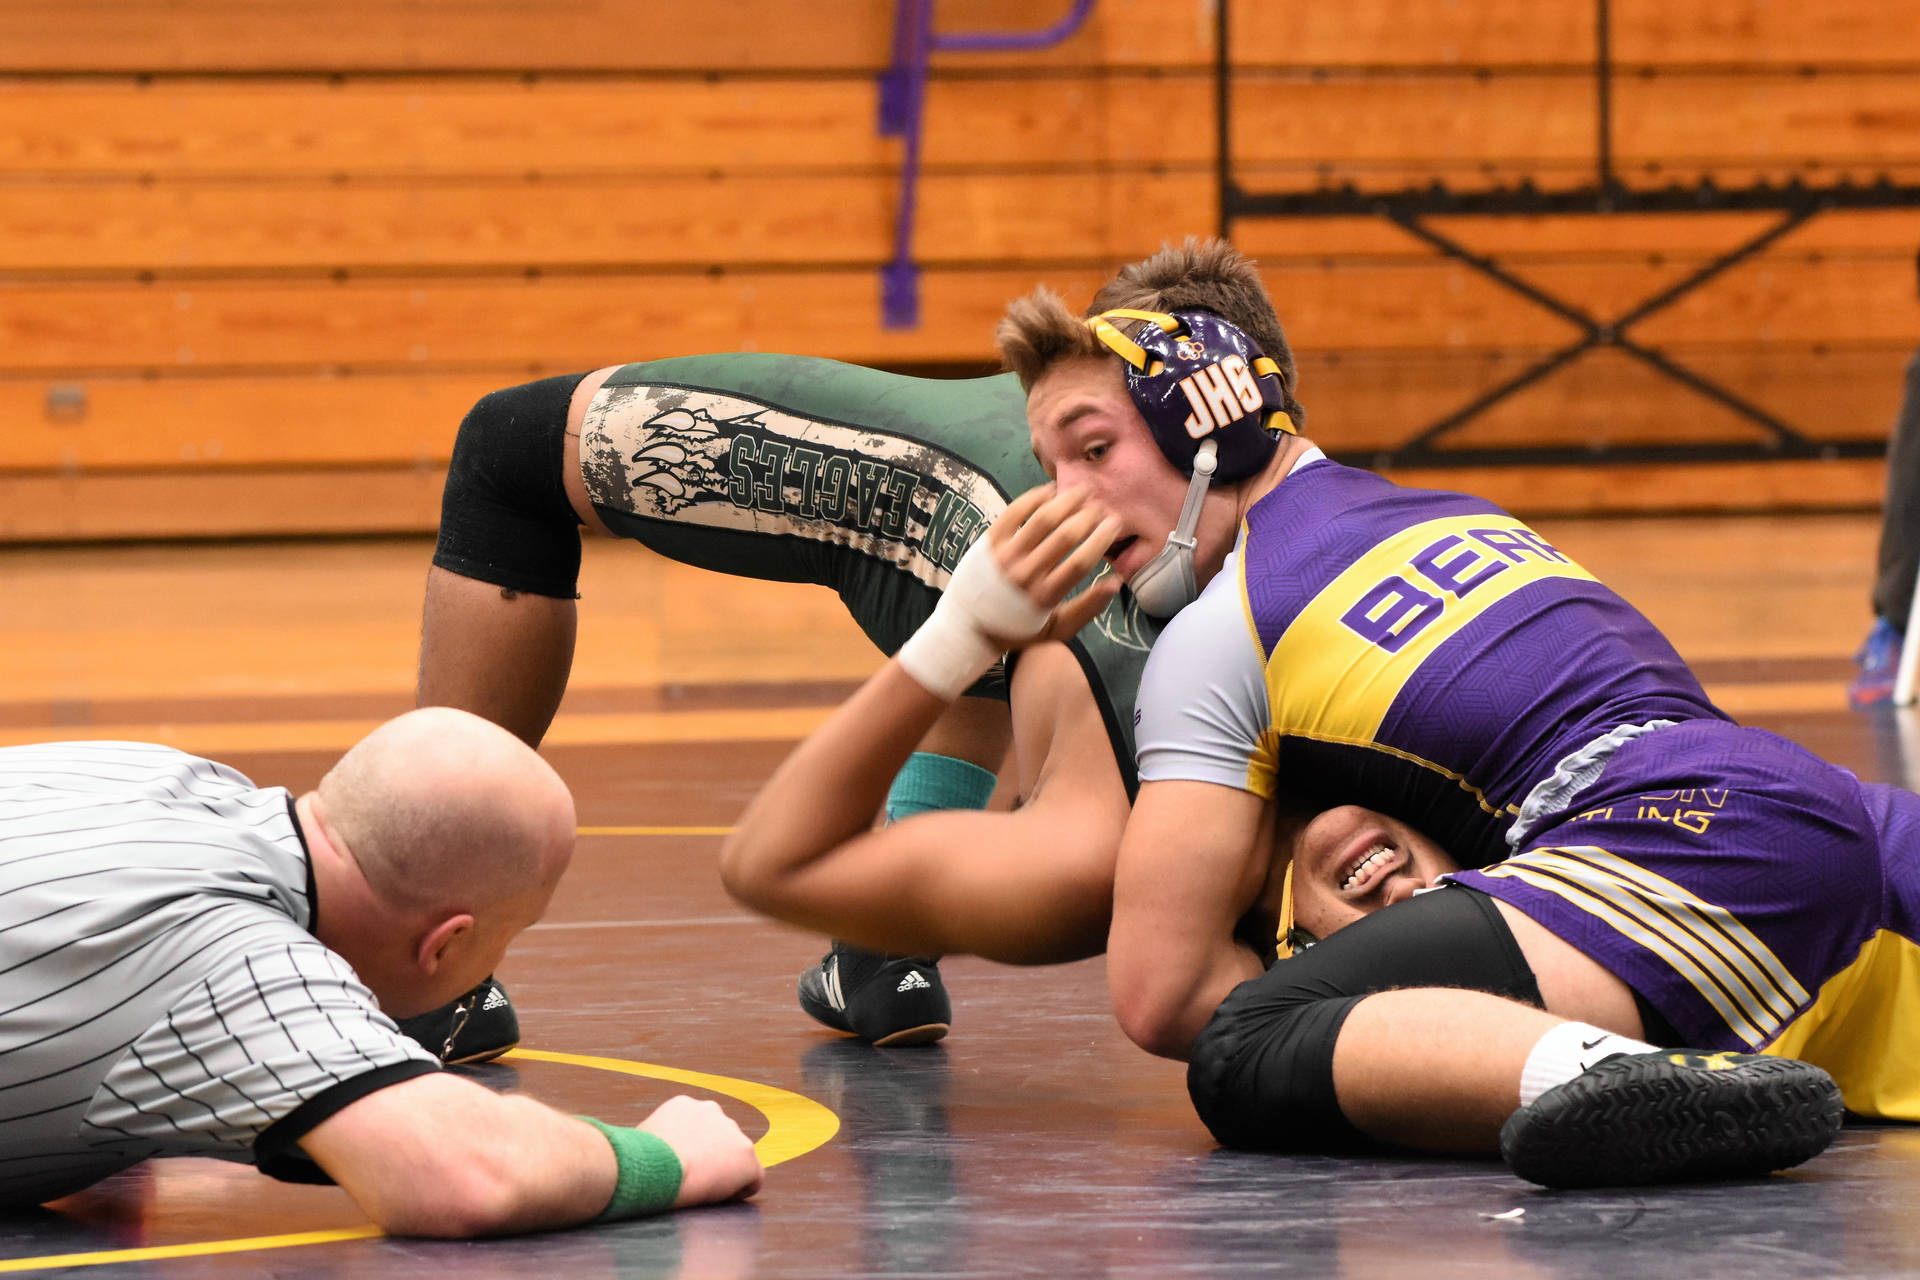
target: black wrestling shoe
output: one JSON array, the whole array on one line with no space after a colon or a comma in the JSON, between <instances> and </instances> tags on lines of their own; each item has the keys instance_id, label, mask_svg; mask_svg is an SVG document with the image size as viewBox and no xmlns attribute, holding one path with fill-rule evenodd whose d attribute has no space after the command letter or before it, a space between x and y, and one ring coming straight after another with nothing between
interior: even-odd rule
<instances>
[{"instance_id":1,"label":"black wrestling shoe","mask_svg":"<svg viewBox=\"0 0 1920 1280\"><path fill-rule=\"evenodd\" d=\"M1794 1059L1731 1052L1705 1053L1677 1050L1610 1057L1516 1111L1502 1127L1501 1155L1516 1175L1547 1187L1577 1188L1753 1177L1798 1164L1825 1150L1840 1129L1844 1109L1838 1087L1823 1069Z\"/></svg>"},{"instance_id":2,"label":"black wrestling shoe","mask_svg":"<svg viewBox=\"0 0 1920 1280\"><path fill-rule=\"evenodd\" d=\"M934 958L896 956L859 949L836 940L822 962L805 970L798 979L798 997L802 1009L820 1023L879 1046L904 1046L930 1044L944 1037L950 1029L951 1005Z\"/></svg>"},{"instance_id":3,"label":"black wrestling shoe","mask_svg":"<svg viewBox=\"0 0 1920 1280\"><path fill-rule=\"evenodd\" d=\"M491 976L453 1003L417 1016L396 1020L400 1031L425 1047L447 1065L483 1063L498 1057L516 1046L520 1038L517 1016L505 989Z\"/></svg>"}]
</instances>

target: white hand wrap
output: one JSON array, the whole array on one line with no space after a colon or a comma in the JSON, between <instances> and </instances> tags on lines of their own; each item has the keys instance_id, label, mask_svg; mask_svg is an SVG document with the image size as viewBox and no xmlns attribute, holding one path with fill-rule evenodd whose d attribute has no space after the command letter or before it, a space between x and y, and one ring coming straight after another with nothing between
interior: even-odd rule
<instances>
[{"instance_id":1,"label":"white hand wrap","mask_svg":"<svg viewBox=\"0 0 1920 1280\"><path fill-rule=\"evenodd\" d=\"M957 698L1001 656L1002 649L990 636L1022 641L1042 632L1052 612L1036 604L1003 570L984 536L977 539L961 559L933 613L899 649L897 659L915 681L946 702Z\"/></svg>"}]
</instances>

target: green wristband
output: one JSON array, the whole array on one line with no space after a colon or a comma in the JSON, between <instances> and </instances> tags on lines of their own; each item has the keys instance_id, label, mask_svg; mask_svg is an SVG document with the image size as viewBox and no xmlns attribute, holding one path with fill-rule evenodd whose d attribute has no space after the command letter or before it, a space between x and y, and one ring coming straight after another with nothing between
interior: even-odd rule
<instances>
[{"instance_id":1,"label":"green wristband","mask_svg":"<svg viewBox=\"0 0 1920 1280\"><path fill-rule=\"evenodd\" d=\"M618 1173L615 1189L608 1204L593 1221L606 1222L659 1213L672 1207L682 1185L683 1171L680 1161L669 1144L653 1134L636 1128L613 1126L585 1115L575 1117L597 1129L606 1137L615 1155Z\"/></svg>"}]
</instances>

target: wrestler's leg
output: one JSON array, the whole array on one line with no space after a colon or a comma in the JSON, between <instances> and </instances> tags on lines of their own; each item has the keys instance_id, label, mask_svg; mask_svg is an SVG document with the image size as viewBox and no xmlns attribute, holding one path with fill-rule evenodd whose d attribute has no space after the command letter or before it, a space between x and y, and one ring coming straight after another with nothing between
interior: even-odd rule
<instances>
[{"instance_id":1,"label":"wrestler's leg","mask_svg":"<svg viewBox=\"0 0 1920 1280\"><path fill-rule=\"evenodd\" d=\"M1514 912L1474 890L1450 886L1372 915L1233 991L1193 1046L1188 1082L1196 1108L1218 1138L1232 1146L1347 1150L1373 1141L1433 1150L1486 1153L1498 1146L1521 1175L1556 1186L1752 1175L1800 1162L1823 1149L1837 1129L1842 1106L1830 1078L1804 1063L1745 1055L1658 1054L1637 1038L1638 1008L1617 978L1552 952L1570 946L1542 931L1523 952ZM1558 990L1561 1007L1543 1011L1536 956ZM1585 1019L1608 1016L1622 1020L1605 1029Z\"/></svg>"},{"instance_id":2,"label":"wrestler's leg","mask_svg":"<svg viewBox=\"0 0 1920 1280\"><path fill-rule=\"evenodd\" d=\"M579 527L600 528L591 510L572 500L565 441L574 439L593 392L611 369L578 378L548 379L495 392L478 401L461 426L443 499L440 534L427 582L415 704L452 706L484 716L537 747L547 730L566 688L574 647ZM400 1021L401 1030L447 1062L485 1061L513 1047L519 1039L518 1017L505 990L491 977L451 1005Z\"/></svg>"},{"instance_id":3,"label":"wrestler's leg","mask_svg":"<svg viewBox=\"0 0 1920 1280\"><path fill-rule=\"evenodd\" d=\"M442 549L428 575L416 698L417 705L450 705L482 715L537 746L547 730L563 696L572 664L576 627L576 607L572 590L556 580L524 590L489 579L507 576L471 562L484 552L485 530L468 535L476 539L464 558L444 555L448 540L462 536L460 529L449 529L448 511L443 514ZM595 390L613 370L609 367L586 375L572 391L566 413L564 444L559 458L548 464L544 441L531 448L542 466L558 465L556 477L579 525L591 532L605 533L579 478L579 427ZM481 523L493 515L484 507L455 515ZM547 526L565 521L554 503L542 518ZM448 505L473 502L456 494L450 477ZM526 424L529 438L544 434L547 424ZM574 534L554 528L556 545ZM448 560L487 578L472 576L447 565Z\"/></svg>"},{"instance_id":4,"label":"wrestler's leg","mask_svg":"<svg viewBox=\"0 0 1920 1280\"><path fill-rule=\"evenodd\" d=\"M1365 1145L1368 1138L1415 1144L1416 1133L1396 1131L1398 1122L1427 1123L1396 1113L1389 1094L1394 1087L1434 1090L1459 1075L1438 1062L1429 1070L1427 1049L1436 1021L1451 1035L1476 1035L1478 1029L1448 1021L1461 1002L1544 1020L1537 981L1491 900L1465 889L1443 888L1370 915L1234 989L1190 1048L1189 1086L1197 1112L1221 1141L1232 1146L1336 1151ZM1479 1088L1505 1101L1499 1120L1511 1111L1518 1066L1501 1059L1491 1065L1468 1062L1460 1093ZM1380 992L1430 999L1437 1007L1401 1010L1414 1018L1396 1033L1392 1005L1382 1006ZM1457 1150L1490 1150L1490 1134L1470 1127L1482 1110L1474 1107L1465 1132L1448 1134ZM1348 1048L1364 1043L1379 1059L1356 1065ZM1360 1019L1355 1040L1347 1041L1348 1026L1371 1004L1380 1017ZM1410 987L1460 989L1399 991Z\"/></svg>"},{"instance_id":5,"label":"wrestler's leg","mask_svg":"<svg viewBox=\"0 0 1920 1280\"><path fill-rule=\"evenodd\" d=\"M565 693L574 650L575 601L517 592L435 567L429 569L424 611L416 706L456 706L504 726L530 745L538 747Z\"/></svg>"}]
</instances>

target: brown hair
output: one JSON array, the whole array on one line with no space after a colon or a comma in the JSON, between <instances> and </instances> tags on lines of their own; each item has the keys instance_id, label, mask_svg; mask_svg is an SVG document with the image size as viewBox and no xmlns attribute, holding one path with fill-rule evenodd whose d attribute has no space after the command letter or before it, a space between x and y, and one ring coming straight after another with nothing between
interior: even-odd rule
<instances>
[{"instance_id":1,"label":"brown hair","mask_svg":"<svg viewBox=\"0 0 1920 1280\"><path fill-rule=\"evenodd\" d=\"M1244 330L1279 367L1289 413L1297 427L1304 423L1304 413L1294 396L1298 373L1283 330L1253 261L1223 240L1188 238L1179 245L1168 244L1150 258L1125 266L1096 294L1086 316L1117 308L1158 311L1203 310L1217 315ZM1027 390L1052 364L1065 359L1106 354L1107 350L1053 290L1042 287L1010 304L994 335L1004 362ZM1126 322L1119 327L1130 332L1139 322Z\"/></svg>"},{"instance_id":2,"label":"brown hair","mask_svg":"<svg viewBox=\"0 0 1920 1280\"><path fill-rule=\"evenodd\" d=\"M996 329L995 340L1007 368L1016 374L1024 390L1029 390L1047 369L1057 362L1083 356L1100 357L1108 352L1081 318L1052 290L1042 285L1031 293L1010 303Z\"/></svg>"}]
</instances>

